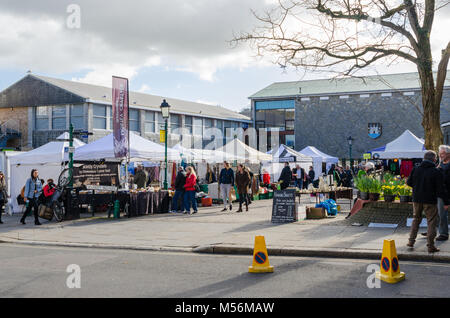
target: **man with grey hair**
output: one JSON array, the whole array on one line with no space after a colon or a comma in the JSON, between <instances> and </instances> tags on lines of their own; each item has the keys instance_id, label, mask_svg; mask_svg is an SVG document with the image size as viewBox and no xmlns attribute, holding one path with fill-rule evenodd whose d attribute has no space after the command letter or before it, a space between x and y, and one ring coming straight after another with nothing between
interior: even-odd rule
<instances>
[{"instance_id":1,"label":"man with grey hair","mask_svg":"<svg viewBox=\"0 0 450 318\"><path fill-rule=\"evenodd\" d=\"M414 247L415 242L420 225L422 221L422 214L424 211L428 222L427 241L428 253L434 253L440 251L435 246L434 240L436 236L437 216L437 201L438 197L443 198L445 194L443 186L443 174L436 168L437 154L433 151L427 151L424 156L424 160L419 167L415 167L411 173L407 181L408 186L412 187L413 191L413 201L414 219L412 224L408 247Z\"/></svg>"}]
</instances>

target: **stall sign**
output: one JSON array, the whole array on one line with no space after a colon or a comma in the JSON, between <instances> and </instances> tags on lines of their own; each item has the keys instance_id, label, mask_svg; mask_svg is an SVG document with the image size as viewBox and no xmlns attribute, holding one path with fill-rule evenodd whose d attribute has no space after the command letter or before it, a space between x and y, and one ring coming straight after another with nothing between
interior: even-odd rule
<instances>
[{"instance_id":1,"label":"stall sign","mask_svg":"<svg viewBox=\"0 0 450 318\"><path fill-rule=\"evenodd\" d=\"M103 186L119 186L119 165L116 163L104 163L100 164L94 163L87 163L73 168L74 187L79 187L83 185L88 186L88 185Z\"/></svg>"},{"instance_id":2,"label":"stall sign","mask_svg":"<svg viewBox=\"0 0 450 318\"><path fill-rule=\"evenodd\" d=\"M272 219L272 223L290 223L298 221L297 205L296 200L296 190L292 189L286 189L288 190L275 191L274 194L273 200Z\"/></svg>"},{"instance_id":3,"label":"stall sign","mask_svg":"<svg viewBox=\"0 0 450 318\"><path fill-rule=\"evenodd\" d=\"M371 153L366 153L364 154L363 155L363 159L366 160L370 160L371 158Z\"/></svg>"},{"instance_id":4,"label":"stall sign","mask_svg":"<svg viewBox=\"0 0 450 318\"><path fill-rule=\"evenodd\" d=\"M165 130L160 130L160 143L165 143Z\"/></svg>"}]
</instances>

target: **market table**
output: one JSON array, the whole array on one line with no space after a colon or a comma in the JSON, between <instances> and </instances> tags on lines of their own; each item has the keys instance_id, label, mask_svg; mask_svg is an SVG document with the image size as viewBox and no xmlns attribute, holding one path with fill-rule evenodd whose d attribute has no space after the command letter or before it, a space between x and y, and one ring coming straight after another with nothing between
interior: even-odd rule
<instances>
[{"instance_id":1,"label":"market table","mask_svg":"<svg viewBox=\"0 0 450 318\"><path fill-rule=\"evenodd\" d=\"M338 199L348 199L349 201L350 209L352 209L353 199L353 191L352 187L347 189L341 190L323 191L319 191L312 193L303 193L297 192L297 196L299 197L299 203L301 198L301 194L307 194L309 195L314 194L316 198L316 204L322 203L321 202L320 198L320 194L321 194L330 198L334 199L335 201Z\"/></svg>"},{"instance_id":2,"label":"market table","mask_svg":"<svg viewBox=\"0 0 450 318\"><path fill-rule=\"evenodd\" d=\"M165 213L169 213L170 200L169 191L160 191L156 192L131 192L129 195L130 201L128 217L152 214Z\"/></svg>"}]
</instances>

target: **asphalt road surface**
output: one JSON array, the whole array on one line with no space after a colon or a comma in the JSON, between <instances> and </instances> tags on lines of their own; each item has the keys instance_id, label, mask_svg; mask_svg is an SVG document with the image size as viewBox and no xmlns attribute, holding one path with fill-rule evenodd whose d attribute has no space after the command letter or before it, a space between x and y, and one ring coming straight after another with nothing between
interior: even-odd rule
<instances>
[{"instance_id":1,"label":"asphalt road surface","mask_svg":"<svg viewBox=\"0 0 450 318\"><path fill-rule=\"evenodd\" d=\"M205 255L186 253L166 253L114 250L46 247L0 244L0 297L120 297L205 298L213 297L222 298L321 297L337 298L342 297L448 297L450 282L450 264L407 262L400 262L400 269L406 273L406 281L392 285L381 282L380 288L369 288L366 281L375 282L367 271L368 266L377 262L369 260L359 260L287 257L269 257L270 263L276 268L273 274L248 274L248 267L251 263L251 256ZM74 276L77 272L78 265L81 272L79 281ZM73 264L72 268L67 272L68 267ZM70 286L79 288L68 288L68 280Z\"/></svg>"}]
</instances>

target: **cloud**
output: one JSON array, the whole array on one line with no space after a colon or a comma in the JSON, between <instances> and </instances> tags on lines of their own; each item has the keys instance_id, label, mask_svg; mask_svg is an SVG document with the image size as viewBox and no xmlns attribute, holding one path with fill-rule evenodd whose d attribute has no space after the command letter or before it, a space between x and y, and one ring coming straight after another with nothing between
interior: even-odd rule
<instances>
[{"instance_id":1,"label":"cloud","mask_svg":"<svg viewBox=\"0 0 450 318\"><path fill-rule=\"evenodd\" d=\"M29 2L2 0L0 4L0 42L0 67L11 67L23 69L31 69L35 72L52 73L87 72L86 76L76 79L85 81L89 80L96 84L105 82L111 73L123 72L122 76L135 76L140 68L163 64L175 69L194 73L204 80L214 82L216 71L231 66L241 68L260 63L249 58L252 54L247 47L232 49L227 41L231 40L234 32L253 27L249 8L264 8L266 3L255 0L169 0L135 0L131 3L125 3L121 0L77 0L81 10L80 29L71 29L67 27L67 20L70 16L66 8L74 1L60 0L43 0Z\"/></svg>"}]
</instances>

